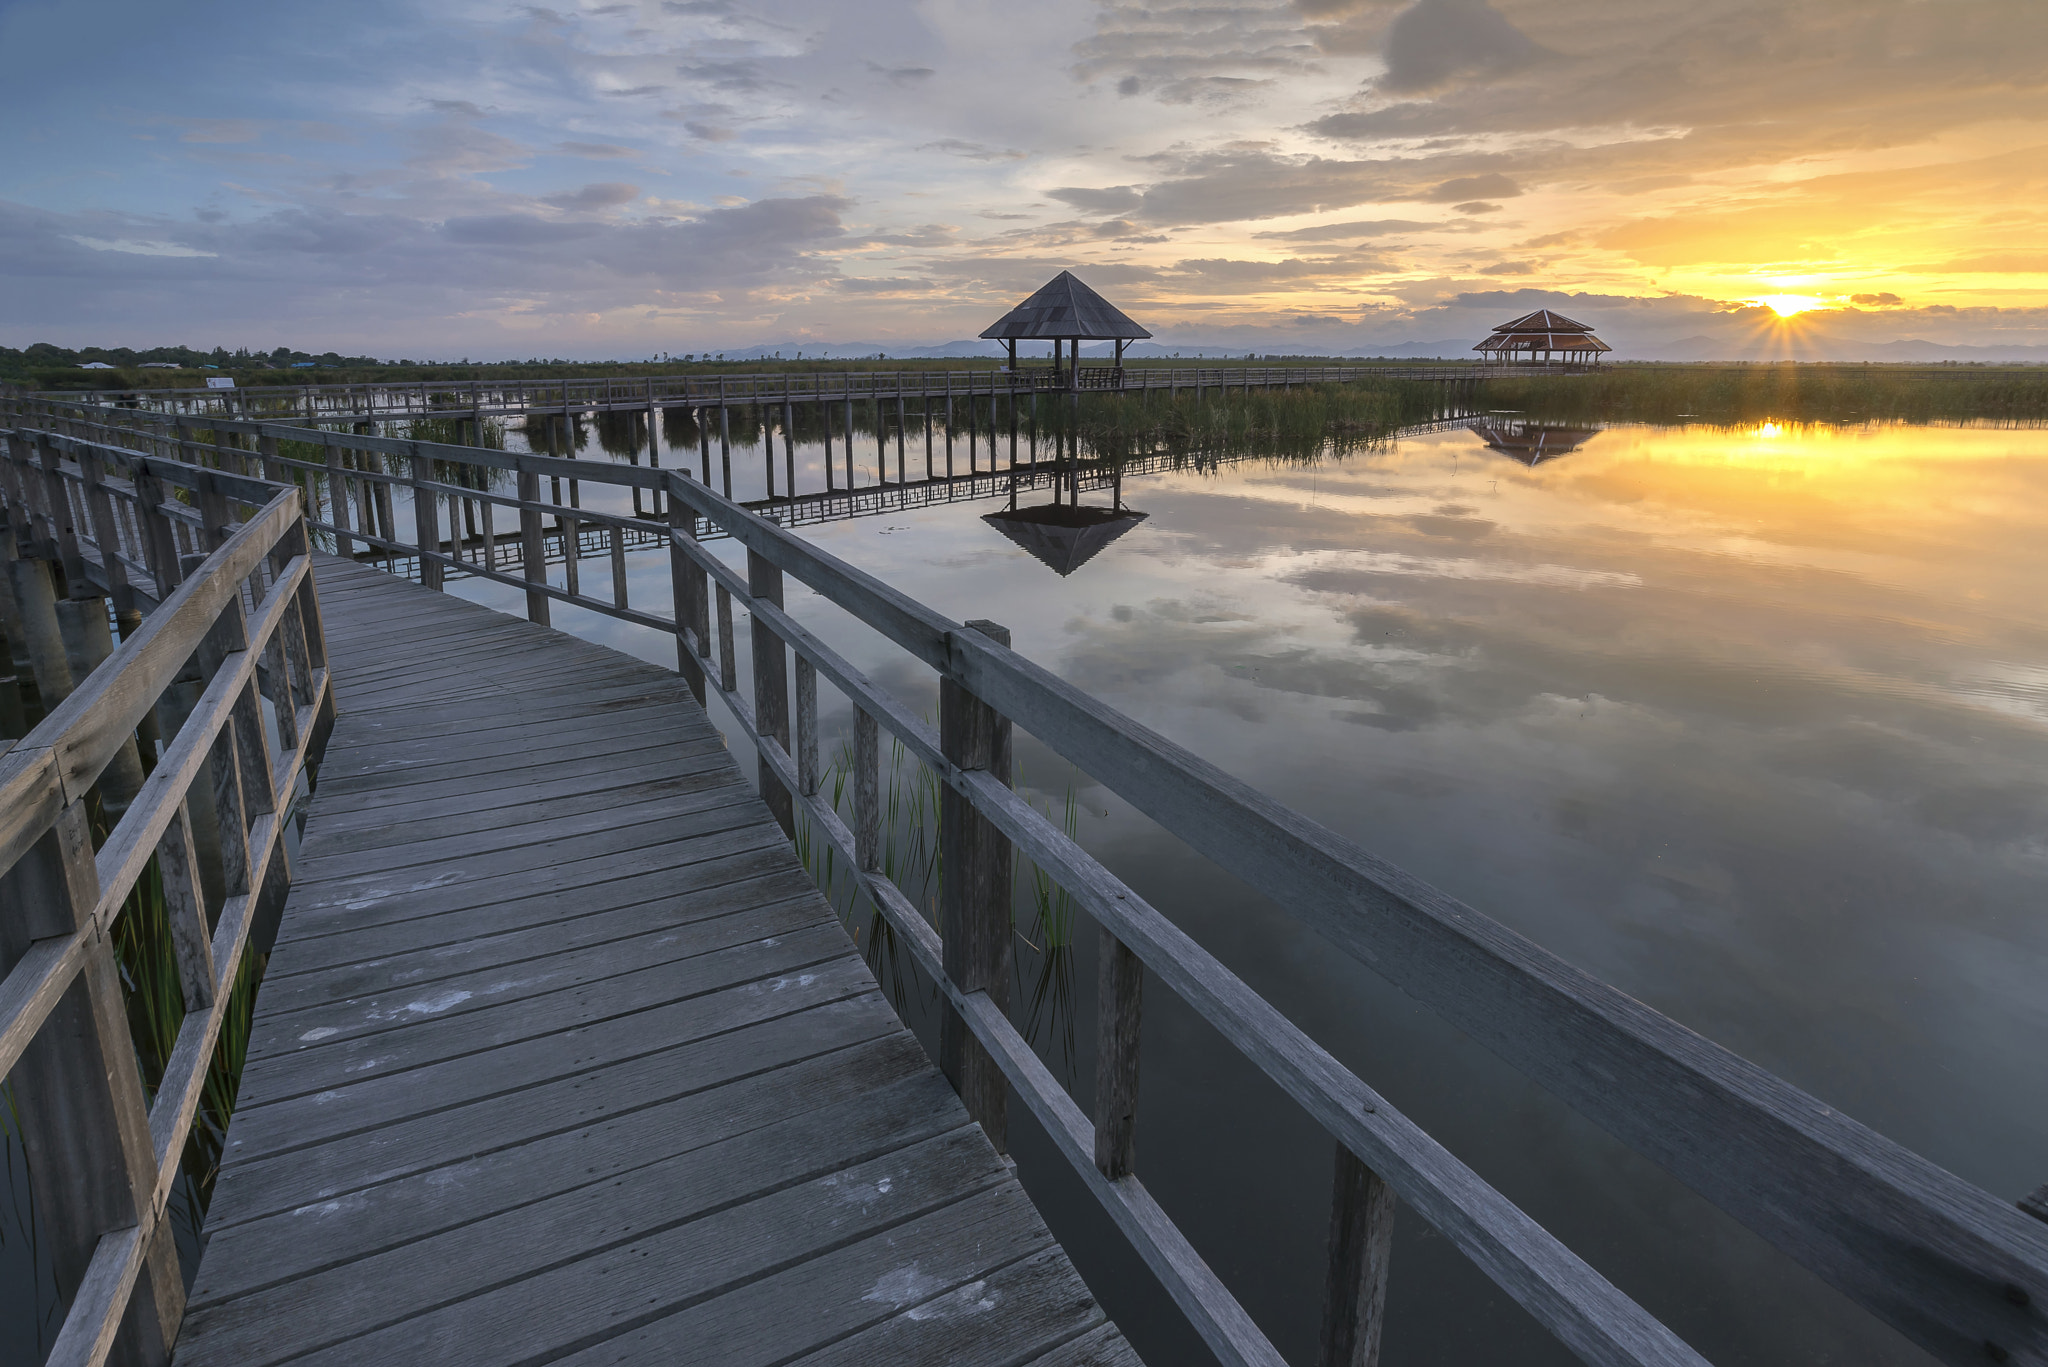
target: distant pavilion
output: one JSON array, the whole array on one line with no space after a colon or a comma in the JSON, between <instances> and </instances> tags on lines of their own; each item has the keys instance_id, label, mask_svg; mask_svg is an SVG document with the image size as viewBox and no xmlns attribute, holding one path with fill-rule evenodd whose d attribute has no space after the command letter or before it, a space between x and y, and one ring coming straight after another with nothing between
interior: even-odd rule
<instances>
[{"instance_id":1,"label":"distant pavilion","mask_svg":"<svg viewBox=\"0 0 2048 1367\"><path fill-rule=\"evenodd\" d=\"M1488 360L1550 362L1554 358L1567 364L1597 364L1600 355L1613 349L1596 337L1587 325L1545 309L1536 311L1497 326L1489 337L1476 344L1473 349L1485 353Z\"/></svg>"},{"instance_id":2,"label":"distant pavilion","mask_svg":"<svg viewBox=\"0 0 2048 1367\"><path fill-rule=\"evenodd\" d=\"M1017 342L1043 340L1053 342L1052 387L1081 388L1080 348L1082 341L1114 341L1116 372L1120 372L1123 352L1128 342L1153 336L1071 273L1065 270L979 335L1006 343L1011 372L1018 372ZM1062 380L1061 343L1069 343L1071 361ZM1121 376L1114 372L1103 383L1116 388Z\"/></svg>"}]
</instances>

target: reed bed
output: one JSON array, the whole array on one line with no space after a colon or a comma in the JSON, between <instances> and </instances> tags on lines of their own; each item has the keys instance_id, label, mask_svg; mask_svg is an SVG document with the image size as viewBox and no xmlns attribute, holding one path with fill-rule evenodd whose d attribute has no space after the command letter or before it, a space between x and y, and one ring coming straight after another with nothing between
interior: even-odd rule
<instances>
[{"instance_id":1,"label":"reed bed","mask_svg":"<svg viewBox=\"0 0 2048 1367\"><path fill-rule=\"evenodd\" d=\"M1887 366L1821 365L1691 366L1617 365L1586 374L1501 377L1484 382L1482 403L1491 409L1517 411L1531 417L1579 421L1752 423L1768 420L1832 422L1901 421L1914 423L1979 420L2039 421L2048 418L2048 367L1907 369Z\"/></svg>"}]
</instances>

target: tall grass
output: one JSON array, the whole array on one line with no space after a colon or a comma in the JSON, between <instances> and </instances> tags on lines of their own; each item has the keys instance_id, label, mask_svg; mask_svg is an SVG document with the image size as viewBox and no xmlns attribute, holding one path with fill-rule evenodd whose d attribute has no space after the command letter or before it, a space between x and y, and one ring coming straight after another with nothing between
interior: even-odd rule
<instances>
[{"instance_id":1,"label":"tall grass","mask_svg":"<svg viewBox=\"0 0 2048 1367\"><path fill-rule=\"evenodd\" d=\"M1517 410L1533 417L1565 420L1667 422L1696 419L1712 422L1744 423L1775 419L1794 421L1957 421L1977 419L2032 421L2048 419L2048 367L2012 368L1943 367L1917 370L1881 365L1786 365L1734 366L1617 365L1586 373L1504 377L1485 381L1481 400L1488 408Z\"/></svg>"},{"instance_id":2,"label":"tall grass","mask_svg":"<svg viewBox=\"0 0 2048 1367\"><path fill-rule=\"evenodd\" d=\"M1108 461L1159 453L1186 456L1196 461L1248 455L1301 460L1332 453L1341 455L1379 445L1403 427L1441 416L1442 395L1438 386L1424 382L1392 379L1370 383L1328 383L1289 388L1218 392L1212 385L1199 399L1186 389L1176 396L1164 391L1118 394L1048 395L1041 399L1041 420L1058 436L1076 440L1084 453Z\"/></svg>"},{"instance_id":3,"label":"tall grass","mask_svg":"<svg viewBox=\"0 0 2048 1367\"><path fill-rule=\"evenodd\" d=\"M1024 1034L1035 1043L1045 1033L1053 1033L1070 1070L1074 1061L1074 937L1076 904L1070 894L1032 861L1013 852L1012 934L1029 955L1012 954L1017 984L1027 995ZM945 869L938 839L940 789L937 776L893 738L879 786L881 872L936 926ZM890 922L863 893L840 861L838 850L799 815L795 845L800 861L825 894L900 1012L915 980ZM842 742L820 779L820 792L851 827L854 822L851 794L855 757L851 741ZM1078 789L1068 784L1059 821L1071 839L1078 832Z\"/></svg>"}]
</instances>

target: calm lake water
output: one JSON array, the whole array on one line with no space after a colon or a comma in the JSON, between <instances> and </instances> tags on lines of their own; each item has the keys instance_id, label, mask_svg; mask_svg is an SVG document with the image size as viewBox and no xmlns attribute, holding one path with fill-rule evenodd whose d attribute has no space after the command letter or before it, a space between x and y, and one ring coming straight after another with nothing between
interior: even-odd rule
<instances>
[{"instance_id":1,"label":"calm lake water","mask_svg":"<svg viewBox=\"0 0 2048 1367\"><path fill-rule=\"evenodd\" d=\"M1906 1146L2006 1199L2048 1179L2048 643L2048 432L1974 426L1746 429L1613 427L1531 467L1460 429L1400 441L1392 449L1310 464L1247 463L1125 481L1124 502L1149 516L1066 578L981 521L994 504L963 504L807 529L814 541L953 617L1002 621L1025 656ZM1053 807L1077 784L1081 842L1440 1140L1716 1363L1921 1363L1918 1351L1260 898L1020 736L1023 783ZM1330 1184L1330 1141L1193 1015L1158 988L1147 995L1138 1168L1153 1191L1292 1360L1313 1357ZM1397 1234L1384 1343L1388 1364L1570 1361L1569 1355L1409 1213ZM1028 1121L1012 1120L1023 1177L1097 1291L1154 1363L1201 1360L1200 1346ZM792 594L793 610L919 709L936 698L929 674L807 593ZM1085 1101L1092 1068L1093 927L1083 926L1073 960L1074 1007L1038 1037ZM669 639L557 607L557 624L672 665ZM665 560L649 554L632 571L638 601L667 604ZM515 610L517 595L465 580L455 591Z\"/></svg>"},{"instance_id":2,"label":"calm lake water","mask_svg":"<svg viewBox=\"0 0 2048 1367\"><path fill-rule=\"evenodd\" d=\"M1246 463L1124 481L1123 501L1148 517L1064 578L980 520L999 505L966 503L806 529L803 535L954 618L989 617L1013 629L1015 649L1219 765L2004 1199L2048 1181L2048 781L2048 431L1973 427L1781 428L1609 428L1531 467L1460 429L1313 464ZM1921 1364L1919 1352L1444 1024L1020 734L1021 784L1054 809L1074 790L1082 843L1431 1133L1717 1364ZM1312 1361L1322 1285L1332 1147L1318 1129L1165 990L1147 993L1138 1171L1291 1361ZM1418 1218L1404 1210L1395 1239L1383 1360L1391 1366L1573 1360ZM1025 1182L1097 1293L1154 1365L1206 1360L1177 1314L1016 1106L1012 1141ZM1040 1046L1086 1104L1092 1067L1094 928L1085 924L1054 976L1073 999L1036 1025ZM935 707L930 673L794 585L791 610L918 710ZM672 639L555 604L555 624L673 667ZM667 607L666 558L630 557L635 604ZM450 591L517 612L519 592L462 579ZM1023 952L1020 1018L1041 963ZM743 498L760 452L735 450ZM828 741L849 725L826 688ZM911 983L908 1008L929 1032L928 999ZM589 560L585 589L604 593L605 562ZM810 451L801 488L822 483Z\"/></svg>"}]
</instances>

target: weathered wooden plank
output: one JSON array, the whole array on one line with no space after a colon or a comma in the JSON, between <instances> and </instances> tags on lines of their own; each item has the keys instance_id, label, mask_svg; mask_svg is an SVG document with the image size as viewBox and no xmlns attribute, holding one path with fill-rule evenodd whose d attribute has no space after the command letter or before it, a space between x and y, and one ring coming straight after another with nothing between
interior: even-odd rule
<instances>
[{"instance_id":1,"label":"weathered wooden plank","mask_svg":"<svg viewBox=\"0 0 2048 1367\"><path fill-rule=\"evenodd\" d=\"M1048 1249L915 1304L872 1327L797 1360L791 1367L863 1367L886 1362L893 1367L1007 1367L1098 1329L1106 1322L1102 1310L1059 1249Z\"/></svg>"},{"instance_id":2,"label":"weathered wooden plank","mask_svg":"<svg viewBox=\"0 0 2048 1367\"><path fill-rule=\"evenodd\" d=\"M401 1360L479 1362L574 1353L639 1327L665 1338L693 1314L710 1314L710 1342L726 1343L750 1304L758 1339L786 1358L845 1335L952 1323L870 1293L911 1230L944 1284L918 1302L996 1277L1033 1311L1001 1340L1023 1356L1098 1333L1102 1317L952 1093L879 997L870 975L681 679L518 623L518 637L475 629L483 608L343 566L323 598L339 719L296 863L298 877L266 983L179 1363ZM761 1317L759 1288L826 1286L838 1330ZM467 641L479 671L447 666L450 640Z\"/></svg>"},{"instance_id":3,"label":"weathered wooden plank","mask_svg":"<svg viewBox=\"0 0 2048 1367\"><path fill-rule=\"evenodd\" d=\"M478 905L314 936L305 920L294 924L299 933L273 955L265 986L277 989L276 1003L288 1003L299 981L391 962L419 951L433 951L436 963L483 963L515 960L529 942L560 949L606 937L614 928L660 924L663 917L693 920L703 907L722 904L728 888L743 888L748 901L764 901L786 889L811 886L801 873L792 873L773 845L764 841L759 847L716 857L701 858L666 869L509 901L494 899Z\"/></svg>"},{"instance_id":4,"label":"weathered wooden plank","mask_svg":"<svg viewBox=\"0 0 2048 1367\"><path fill-rule=\"evenodd\" d=\"M578 988L626 1010L641 1004L632 976L673 971L697 958L758 946L796 951L805 941L839 929L823 916L814 896L799 896L777 904L733 910L691 927L660 926L631 937L611 940L507 964L472 966L468 972L430 978L426 967L394 973L409 980L377 992L268 1005L248 1044L250 1058L331 1050L355 1040L376 1057L380 1069L396 1068L408 1055L385 1052L397 1039L363 1039L367 1036L402 1037L410 1046L413 1024L431 1016L436 1026L520 1004L546 1015L551 1003L535 1000ZM839 945L827 939L811 952L837 953ZM789 960L778 953L776 972ZM326 1060L308 1060L314 1066L333 1066Z\"/></svg>"},{"instance_id":5,"label":"weathered wooden plank","mask_svg":"<svg viewBox=\"0 0 2048 1367\"><path fill-rule=\"evenodd\" d=\"M594 1064L628 1059L869 990L871 979L843 960L808 971L729 982L704 994L624 1015L600 1016L569 1032L526 1035L494 1048L487 1045L497 1021L464 1026L463 1034L482 1041L479 1055L446 1057L409 1069L403 1076L325 1074L331 1086L321 1087L316 1075L295 1071L274 1077L300 1060L286 1056L273 1068L251 1071L243 1081L246 1097L237 1108L234 1139L249 1152L282 1152L330 1138L366 1132L432 1110L586 1071ZM470 1142L486 1146L491 1138L477 1133ZM518 1035L519 1025L507 1021L504 1032ZM431 1044L422 1041L415 1051L426 1053ZM574 1019L576 1003L561 1014Z\"/></svg>"},{"instance_id":6,"label":"weathered wooden plank","mask_svg":"<svg viewBox=\"0 0 2048 1367\"><path fill-rule=\"evenodd\" d=\"M527 1087L505 1090L374 1130L262 1155L239 1145L221 1174L209 1220L211 1231L472 1158L478 1153L477 1135L488 1134L504 1149L630 1113L901 1031L900 1023L876 991L822 1003L700 1039L681 1039L668 1048L620 1061L595 1061L581 1071Z\"/></svg>"},{"instance_id":7,"label":"weathered wooden plank","mask_svg":"<svg viewBox=\"0 0 2048 1367\"><path fill-rule=\"evenodd\" d=\"M991 1265L1002 1266L1042 1250L1049 1240L1020 1189L1012 1180L858 1243L812 1258L776 1275L738 1284L686 1310L560 1359L564 1367L613 1367L650 1362L686 1362L736 1367L767 1367L847 1335L972 1280ZM786 1313L790 1306L805 1307L801 1315Z\"/></svg>"},{"instance_id":8,"label":"weathered wooden plank","mask_svg":"<svg viewBox=\"0 0 2048 1367\"><path fill-rule=\"evenodd\" d=\"M815 1113L841 1114L841 1104L859 1099L868 1109L891 1104L898 1087L917 1097L943 1088L916 1042L899 1032L889 1031L821 1055L799 1058L769 1053L761 1071L484 1153L465 1155L435 1167L331 1194L346 1205L346 1220L325 1219L319 1201L236 1224L237 1235L210 1252L194 1290L193 1307L215 1304L495 1214L735 1138L804 1122Z\"/></svg>"},{"instance_id":9,"label":"weathered wooden plank","mask_svg":"<svg viewBox=\"0 0 2048 1367\"><path fill-rule=\"evenodd\" d=\"M918 1234L935 1259L993 1225L1024 1197L977 1133L966 1126L931 1140L685 1223L645 1234L613 1248L444 1305L433 1311L392 1322L365 1304L357 1335L297 1359L309 1366L403 1359L464 1367L501 1363L508 1343L544 1360L591 1338L616 1333L633 1322L731 1292L796 1259L859 1265L851 1274L875 1282L876 1254L813 1256L858 1234L910 1220L910 1225L881 1237L904 1241ZM755 1334L808 1332L819 1305L780 1298L772 1312L763 1304L748 1327ZM695 1338L697 1361L721 1360L704 1337ZM180 1367L231 1361L200 1354L186 1360L181 1349ZM819 1211L837 1206L837 1221L819 1220ZM648 1351L639 1361L663 1360L664 1354ZM888 1307L867 1303L869 1318ZM806 1305L804 1315L788 1314L792 1304Z\"/></svg>"},{"instance_id":10,"label":"weathered wooden plank","mask_svg":"<svg viewBox=\"0 0 2048 1367\"><path fill-rule=\"evenodd\" d=\"M356 1202L323 1203L293 1217L299 1236L291 1251L305 1261L319 1260L320 1275L285 1279L198 1313L180 1350L181 1360L269 1363L429 1311L537 1271L536 1265L591 1258L790 1184L828 1179L851 1165L883 1158L959 1128L966 1122L956 1097L938 1079L922 1078L905 1087L806 1111L784 1121L687 1150L674 1148L639 1165L540 1199L509 1194L518 1203L438 1233L421 1229L434 1215L411 1214L391 1246L344 1261L327 1229L355 1223ZM423 1182L408 1183L414 1198L432 1212L445 1188L467 1187L479 1165L471 1162L437 1189Z\"/></svg>"}]
</instances>

